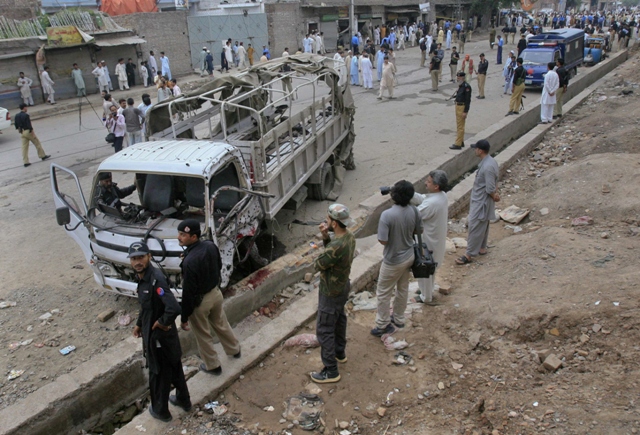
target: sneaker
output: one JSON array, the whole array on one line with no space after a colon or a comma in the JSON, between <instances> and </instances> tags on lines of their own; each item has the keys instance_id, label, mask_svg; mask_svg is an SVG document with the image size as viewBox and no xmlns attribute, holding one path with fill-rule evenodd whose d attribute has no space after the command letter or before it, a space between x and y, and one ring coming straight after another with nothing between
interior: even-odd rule
<instances>
[{"instance_id":1,"label":"sneaker","mask_svg":"<svg viewBox=\"0 0 640 435\"><path fill-rule=\"evenodd\" d=\"M456 150L461 150L462 148L462 146L459 146L454 144L450 146L449 149Z\"/></svg>"},{"instance_id":2,"label":"sneaker","mask_svg":"<svg viewBox=\"0 0 640 435\"><path fill-rule=\"evenodd\" d=\"M169 398L169 402L173 405L181 408L186 412L190 412L192 408L192 404L190 402L187 404L180 403L177 399L177 395L170 395Z\"/></svg>"},{"instance_id":3,"label":"sneaker","mask_svg":"<svg viewBox=\"0 0 640 435\"><path fill-rule=\"evenodd\" d=\"M50 155L46 155L40 159L43 161L44 161L50 158L51 157Z\"/></svg>"},{"instance_id":4,"label":"sneaker","mask_svg":"<svg viewBox=\"0 0 640 435\"><path fill-rule=\"evenodd\" d=\"M340 363L345 363L347 362L347 358L346 354L344 354L340 355L336 354L336 361Z\"/></svg>"},{"instance_id":5,"label":"sneaker","mask_svg":"<svg viewBox=\"0 0 640 435\"><path fill-rule=\"evenodd\" d=\"M242 350L238 351L239 352L235 354L234 353L233 358L237 359L241 358L241 351Z\"/></svg>"},{"instance_id":6,"label":"sneaker","mask_svg":"<svg viewBox=\"0 0 640 435\"><path fill-rule=\"evenodd\" d=\"M200 371L217 376L220 376L222 372L221 366L218 367L214 369L209 370L207 369L205 364L203 363L201 363L199 367Z\"/></svg>"},{"instance_id":7,"label":"sneaker","mask_svg":"<svg viewBox=\"0 0 640 435\"><path fill-rule=\"evenodd\" d=\"M24 163L24 167L27 167L31 165L31 163Z\"/></svg>"},{"instance_id":8,"label":"sneaker","mask_svg":"<svg viewBox=\"0 0 640 435\"><path fill-rule=\"evenodd\" d=\"M386 327L382 328L375 327L370 331L371 335L375 336L380 337L385 334L395 332L395 328L390 322Z\"/></svg>"},{"instance_id":9,"label":"sneaker","mask_svg":"<svg viewBox=\"0 0 640 435\"><path fill-rule=\"evenodd\" d=\"M391 317L391 322L395 327L400 328L404 328L405 324L400 322L397 322L395 319L393 315ZM420 299L419 297L418 299Z\"/></svg>"},{"instance_id":10,"label":"sneaker","mask_svg":"<svg viewBox=\"0 0 640 435\"><path fill-rule=\"evenodd\" d=\"M153 409L153 408L150 404L149 408L149 412L153 418L157 419L163 422L169 422L173 419L170 413L164 416L156 413Z\"/></svg>"},{"instance_id":11,"label":"sneaker","mask_svg":"<svg viewBox=\"0 0 640 435\"><path fill-rule=\"evenodd\" d=\"M325 367L321 372L312 372L310 375L312 381L316 383L334 383L340 381L341 377L337 370L330 370Z\"/></svg>"},{"instance_id":12,"label":"sneaker","mask_svg":"<svg viewBox=\"0 0 640 435\"><path fill-rule=\"evenodd\" d=\"M515 113L513 111L509 111L505 116L509 116L513 114Z\"/></svg>"}]
</instances>

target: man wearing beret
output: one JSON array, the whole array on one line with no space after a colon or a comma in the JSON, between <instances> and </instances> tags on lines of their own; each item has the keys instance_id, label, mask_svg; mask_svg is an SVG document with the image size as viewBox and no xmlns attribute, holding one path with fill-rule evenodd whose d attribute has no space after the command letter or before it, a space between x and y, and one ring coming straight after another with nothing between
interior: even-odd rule
<instances>
[{"instance_id":1,"label":"man wearing beret","mask_svg":"<svg viewBox=\"0 0 640 435\"><path fill-rule=\"evenodd\" d=\"M118 184L112 182L112 172L101 172L98 176L99 184L96 193L96 198L101 202L108 206L120 209L121 207L121 203L120 199L124 198L132 194L136 189L136 185L134 184L125 188L121 189L116 185Z\"/></svg>"},{"instance_id":2,"label":"man wearing beret","mask_svg":"<svg viewBox=\"0 0 640 435\"><path fill-rule=\"evenodd\" d=\"M190 396L182 368L180 343L174 321L181 312L180 306L174 296L166 279L162 273L150 264L151 259L150 250L145 242L135 242L129 247L128 254L132 268L136 271L138 283L137 292L141 310L133 332L134 337L143 337L143 348L149 369L149 380L151 403L148 411L155 418L165 422L171 421L172 416L168 408L168 401L188 412L191 408ZM169 396L172 383L176 389L176 395Z\"/></svg>"},{"instance_id":3,"label":"man wearing beret","mask_svg":"<svg viewBox=\"0 0 640 435\"><path fill-rule=\"evenodd\" d=\"M353 222L349 214L349 209L341 204L333 204L329 207L326 221L319 225L325 249L323 253L318 256L314 263L315 269L320 272L319 297L317 319L317 337L321 347L321 356L324 367L320 372L314 372L310 374L312 381L319 383L327 383L338 382L340 378L337 363L347 363L346 350L346 338L347 318L344 310L344 306L348 298L350 287L349 277L355 251L356 243L354 235L347 229ZM329 232L334 232L335 238L331 239Z\"/></svg>"},{"instance_id":4,"label":"man wearing beret","mask_svg":"<svg viewBox=\"0 0 640 435\"><path fill-rule=\"evenodd\" d=\"M185 219L178 226L178 239L180 246L186 247L181 265L182 275L182 313L181 318L182 328L188 331L192 328L202 361L199 369L211 375L218 375L222 373L221 363L214 348L213 338L211 330L217 335L226 354L237 358L241 357L240 345L230 326L223 308L223 297L219 287L222 264L218 247L210 240L200 240L201 231L199 222L194 219Z\"/></svg>"}]
</instances>

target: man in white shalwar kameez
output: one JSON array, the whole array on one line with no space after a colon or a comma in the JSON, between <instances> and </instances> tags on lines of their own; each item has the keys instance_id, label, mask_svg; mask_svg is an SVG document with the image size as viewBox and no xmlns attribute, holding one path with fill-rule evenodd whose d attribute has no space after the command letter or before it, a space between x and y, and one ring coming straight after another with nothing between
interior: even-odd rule
<instances>
[{"instance_id":1,"label":"man in white shalwar kameez","mask_svg":"<svg viewBox=\"0 0 640 435\"><path fill-rule=\"evenodd\" d=\"M556 103L556 92L559 88L559 77L554 70L555 65L553 62L548 63L548 73L545 75L544 84L541 97L541 124L546 124L552 122L553 114L553 110Z\"/></svg>"},{"instance_id":2,"label":"man in white shalwar kameez","mask_svg":"<svg viewBox=\"0 0 640 435\"><path fill-rule=\"evenodd\" d=\"M373 66L370 59L368 54L364 54L362 59L361 64L363 80L363 85L365 89L373 89L372 81L373 77L372 72Z\"/></svg>"},{"instance_id":3,"label":"man in white shalwar kameez","mask_svg":"<svg viewBox=\"0 0 640 435\"><path fill-rule=\"evenodd\" d=\"M19 78L17 84L20 90L22 101L29 106L33 106L34 102L32 96L31 87L33 82L30 78L26 77L24 73L20 71Z\"/></svg>"},{"instance_id":4,"label":"man in white shalwar kameez","mask_svg":"<svg viewBox=\"0 0 640 435\"><path fill-rule=\"evenodd\" d=\"M109 83L104 71L104 69L101 62L98 62L97 67L91 72L96 78L98 82L99 91L107 93L109 92Z\"/></svg>"},{"instance_id":5,"label":"man in white shalwar kameez","mask_svg":"<svg viewBox=\"0 0 640 435\"><path fill-rule=\"evenodd\" d=\"M56 104L54 97L55 92L53 88L54 83L50 76L48 71L50 67L45 66L41 74L41 84L44 92L47 96L47 100L51 105Z\"/></svg>"},{"instance_id":6,"label":"man in white shalwar kameez","mask_svg":"<svg viewBox=\"0 0 640 435\"><path fill-rule=\"evenodd\" d=\"M450 28L448 31L447 29L446 40L446 49L449 50L451 49L452 38L452 34Z\"/></svg>"},{"instance_id":7,"label":"man in white shalwar kameez","mask_svg":"<svg viewBox=\"0 0 640 435\"><path fill-rule=\"evenodd\" d=\"M339 85L342 86L346 82L347 76L346 72L345 61L343 57L343 53L340 49L340 51L336 52L334 56L334 69L336 69L339 75Z\"/></svg>"},{"instance_id":8,"label":"man in white shalwar kameez","mask_svg":"<svg viewBox=\"0 0 640 435\"><path fill-rule=\"evenodd\" d=\"M434 261L440 266L443 265L446 246L446 240L448 225L448 199L446 193L449 190L447 174L441 170L433 170L427 177L425 184L427 190L427 194L415 193L410 203L417 207L423 224L423 230L422 241L426 243L427 247L432 253ZM432 302L435 279L435 274L427 278L417 278L420 291L420 298L422 302L428 303Z\"/></svg>"}]
</instances>

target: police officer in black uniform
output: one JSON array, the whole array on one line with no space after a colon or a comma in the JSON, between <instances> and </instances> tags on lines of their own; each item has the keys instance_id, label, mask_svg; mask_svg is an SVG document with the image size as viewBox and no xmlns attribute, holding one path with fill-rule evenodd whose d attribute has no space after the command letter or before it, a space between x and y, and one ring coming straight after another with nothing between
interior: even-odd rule
<instances>
[{"instance_id":1,"label":"police officer in black uniform","mask_svg":"<svg viewBox=\"0 0 640 435\"><path fill-rule=\"evenodd\" d=\"M457 81L459 86L455 94L456 126L457 133L456 138L456 142L448 148L455 150L461 150L464 146L464 136L466 119L470 106L472 90L471 86L465 81L466 72L460 71L457 74Z\"/></svg>"},{"instance_id":2,"label":"police officer in black uniform","mask_svg":"<svg viewBox=\"0 0 640 435\"><path fill-rule=\"evenodd\" d=\"M99 184L96 193L96 199L107 206L114 207L120 210L122 205L120 199L124 198L132 194L136 189L136 185L134 184L125 188L121 189L116 185L118 184L112 182L112 172L101 172L98 176Z\"/></svg>"},{"instance_id":3,"label":"police officer in black uniform","mask_svg":"<svg viewBox=\"0 0 640 435\"><path fill-rule=\"evenodd\" d=\"M137 275L138 283L137 292L141 309L136 325L133 330L134 337L143 337L143 347L149 370L149 381L151 404L148 411L155 418L167 423L173 419L168 407L168 402L183 409L187 412L191 410L190 396L182 368L181 351L175 320L181 313L181 308L174 296L164 275L150 264L151 256L147 244L143 242L134 242L129 248L128 258ZM176 389L176 395L170 395L172 383Z\"/></svg>"}]
</instances>

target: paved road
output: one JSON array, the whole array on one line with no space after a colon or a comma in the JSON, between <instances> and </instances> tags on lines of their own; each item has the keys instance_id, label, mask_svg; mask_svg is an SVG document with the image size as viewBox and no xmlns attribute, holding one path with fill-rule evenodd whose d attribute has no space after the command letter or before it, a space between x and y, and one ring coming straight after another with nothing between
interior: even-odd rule
<instances>
[{"instance_id":1,"label":"paved road","mask_svg":"<svg viewBox=\"0 0 640 435\"><path fill-rule=\"evenodd\" d=\"M396 100L376 100L377 91L367 91L360 87L352 88L357 108L355 153L357 170L347 172L343 193L339 200L352 207L377 191L378 186L391 184L443 153L456 154L447 148L455 139L454 104L445 100L455 91L455 85L449 82L448 68L445 63L443 81L438 92L432 92L427 68L419 68L419 51L417 47L398 52L397 61L399 86L395 90ZM89 270L70 270L71 265L84 263L79 250L56 223L49 179L49 164L38 161L33 145L30 150L31 167L22 167L19 137L15 131L7 130L0 137L0 222L4 229L0 237L1 245L12 249L0 253L2 285L0 297L15 289L50 280L50 286L68 288L74 280L88 277ZM86 190L95 165L113 152L111 146L104 142L105 131L101 124L101 118L92 112L83 111L81 120L77 112L34 121L34 127L52 161L76 169ZM502 95L502 67L495 65L495 50L488 49L488 43L484 40L467 44L467 50L477 63L479 52L484 51L490 61L485 100L473 99L467 126L467 137L471 137L503 117L508 109L508 97ZM296 244L302 237L315 234L316 228L296 225L287 226L294 214L286 212L277 217L281 226L278 236L288 247ZM328 204L308 201L294 216L301 220L322 220ZM32 271L34 255L39 261L37 274ZM540 94L526 93L532 102ZM475 88L477 83L475 79L470 84ZM100 107L95 110L101 115Z\"/></svg>"}]
</instances>

